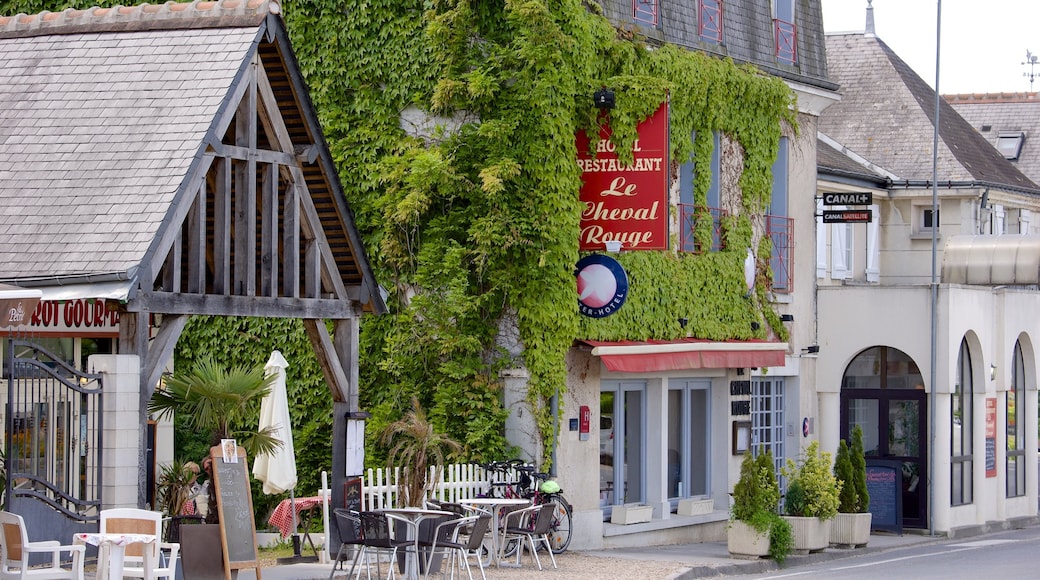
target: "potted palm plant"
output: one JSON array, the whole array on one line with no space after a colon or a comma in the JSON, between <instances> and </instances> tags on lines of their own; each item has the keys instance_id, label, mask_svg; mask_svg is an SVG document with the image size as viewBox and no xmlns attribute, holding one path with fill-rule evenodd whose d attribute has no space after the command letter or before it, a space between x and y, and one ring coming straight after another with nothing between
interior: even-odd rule
<instances>
[{"instance_id":1,"label":"potted palm plant","mask_svg":"<svg viewBox=\"0 0 1040 580\"><path fill-rule=\"evenodd\" d=\"M784 519L790 523L792 528L793 550L797 553L807 553L821 551L829 545L831 521L837 513L841 486L832 471L831 457L829 453L819 451L818 441L813 441L806 449L800 462L796 463L789 458L782 472L788 483L784 504Z\"/></svg>"},{"instance_id":2,"label":"potted palm plant","mask_svg":"<svg viewBox=\"0 0 1040 580\"><path fill-rule=\"evenodd\" d=\"M863 547L869 542L872 515L869 511L869 496L866 486L866 465L864 453L861 428L857 425L853 430L850 447L845 440L841 440L835 459L834 472L835 477L841 484L838 512L831 526L830 543L842 547Z\"/></svg>"},{"instance_id":3,"label":"potted palm plant","mask_svg":"<svg viewBox=\"0 0 1040 580\"><path fill-rule=\"evenodd\" d=\"M741 465L740 478L734 487L730 521L727 532L727 545L730 556L740 558L757 558L769 556L782 563L791 549L791 527L778 514L780 495L772 454L763 448L756 457L746 452Z\"/></svg>"},{"instance_id":4,"label":"potted palm plant","mask_svg":"<svg viewBox=\"0 0 1040 580\"><path fill-rule=\"evenodd\" d=\"M390 447L388 454L388 467L393 471L400 467L399 502L408 507L421 507L427 495L438 479L448 456L461 450L461 445L446 435L437 432L421 407L417 399L413 398L412 407L401 419L388 425L383 432L381 438L382 443Z\"/></svg>"},{"instance_id":5,"label":"potted palm plant","mask_svg":"<svg viewBox=\"0 0 1040 580\"><path fill-rule=\"evenodd\" d=\"M177 373L165 381L164 387L156 390L149 403L149 412L160 418L176 414L183 417L188 427L210 436L210 446L219 445L222 439L235 439L246 451L248 456L275 451L282 443L272 435L272 429L262 431L258 429L259 403L270 390L275 376L266 376L263 366L236 366L229 369L207 357L199 360L183 373ZM209 492L206 513L206 524L184 526L180 531L182 561L185 577L200 578L222 571L218 514L216 493ZM209 460L208 455L199 462L208 474Z\"/></svg>"}]
</instances>

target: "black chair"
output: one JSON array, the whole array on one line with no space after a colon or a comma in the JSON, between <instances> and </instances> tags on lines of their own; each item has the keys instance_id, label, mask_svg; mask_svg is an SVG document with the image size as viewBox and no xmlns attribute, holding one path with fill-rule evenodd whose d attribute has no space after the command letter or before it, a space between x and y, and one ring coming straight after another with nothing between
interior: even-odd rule
<instances>
[{"instance_id":1,"label":"black chair","mask_svg":"<svg viewBox=\"0 0 1040 580\"><path fill-rule=\"evenodd\" d=\"M377 575L381 575L380 552L389 552L389 561L387 579L395 577L395 573L393 563L396 558L398 549L413 544L409 541L395 539L391 531L389 520L386 514L375 512L360 512L359 516L362 536L361 549L355 560L355 565L364 557L367 571L367 577L371 579L371 563L370 558L375 552L376 560ZM360 569L358 569L356 577L360 577Z\"/></svg>"},{"instance_id":2,"label":"black chair","mask_svg":"<svg viewBox=\"0 0 1040 580\"><path fill-rule=\"evenodd\" d=\"M474 556L482 578L486 580L482 559L483 541L486 534L490 527L492 516L486 513L471 516L450 521L440 524L435 534L435 543L430 547L429 558L431 562L435 554L440 550L451 557L450 567L452 579L454 576L455 565L457 560L461 568L465 569L470 579L474 580L468 562L469 556ZM429 561L427 565L426 577L429 578L432 566ZM441 540L442 535L450 539ZM441 531L446 529L449 533L445 534Z\"/></svg>"},{"instance_id":3,"label":"black chair","mask_svg":"<svg viewBox=\"0 0 1040 580\"><path fill-rule=\"evenodd\" d=\"M554 569L557 567L548 536L553 519L556 504L551 502L511 512L506 517L502 546L507 545L510 540L518 540L516 564L520 564L525 539L540 571L542 569L537 550L539 544L543 544L551 558ZM510 526L510 520L516 523Z\"/></svg>"},{"instance_id":4,"label":"black chair","mask_svg":"<svg viewBox=\"0 0 1040 580\"><path fill-rule=\"evenodd\" d=\"M329 580L333 578L338 566L351 556L353 563L348 577L352 574L359 559L361 547L363 543L360 517L356 513L344 508L337 508L333 510L339 537L341 542L334 559L332 571L330 573ZM345 569L345 562L340 569Z\"/></svg>"}]
</instances>

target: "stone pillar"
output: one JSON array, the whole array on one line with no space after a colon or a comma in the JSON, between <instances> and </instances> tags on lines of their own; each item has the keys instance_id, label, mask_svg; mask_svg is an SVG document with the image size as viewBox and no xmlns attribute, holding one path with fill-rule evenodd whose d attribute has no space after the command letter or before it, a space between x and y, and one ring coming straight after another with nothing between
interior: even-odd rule
<instances>
[{"instance_id":1,"label":"stone pillar","mask_svg":"<svg viewBox=\"0 0 1040 580\"><path fill-rule=\"evenodd\" d=\"M103 457L104 465L101 498L103 508L138 507L139 459L142 455L140 447L145 426L141 424L141 415L139 390L141 366L137 355L91 355L88 367L103 375Z\"/></svg>"},{"instance_id":2,"label":"stone pillar","mask_svg":"<svg viewBox=\"0 0 1040 580\"><path fill-rule=\"evenodd\" d=\"M523 459L530 461L537 465L542 464L540 435L528 402L526 398L529 376L527 370L523 368L501 370L500 377L503 382L504 404L510 413L506 420L505 427L505 436L508 442L520 448Z\"/></svg>"}]
</instances>

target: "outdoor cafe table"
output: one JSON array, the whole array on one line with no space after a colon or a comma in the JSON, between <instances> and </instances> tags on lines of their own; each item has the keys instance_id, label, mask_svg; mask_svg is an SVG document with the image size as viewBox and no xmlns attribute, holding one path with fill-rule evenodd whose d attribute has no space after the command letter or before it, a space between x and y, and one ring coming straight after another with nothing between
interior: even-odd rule
<instances>
[{"instance_id":1,"label":"outdoor cafe table","mask_svg":"<svg viewBox=\"0 0 1040 580\"><path fill-rule=\"evenodd\" d=\"M440 510L426 509L414 507L406 507L402 508L383 508L372 511L384 514L393 521L400 521L407 525L407 540L414 541L415 547L414 553L406 551L404 577L408 579L416 579L420 577L420 568L418 560L419 554L419 528L422 521L429 518L455 516L453 512Z\"/></svg>"},{"instance_id":2,"label":"outdoor cafe table","mask_svg":"<svg viewBox=\"0 0 1040 580\"><path fill-rule=\"evenodd\" d=\"M512 565L502 563L499 545L499 534L503 532L500 528L501 526L500 517L502 509L507 507L514 508L529 507L531 503L530 499L516 498L504 498L484 497L461 500L457 502L462 505L488 509L491 513L493 517L493 522L491 532L492 551L494 562L497 567L510 566Z\"/></svg>"},{"instance_id":3,"label":"outdoor cafe table","mask_svg":"<svg viewBox=\"0 0 1040 580\"><path fill-rule=\"evenodd\" d=\"M99 547L97 579L107 578L109 580L122 580L126 546L134 543L151 544L159 540L155 535L147 534L121 533L78 533L74 535L74 544L87 543ZM144 558L144 570L153 569L157 563L151 562L151 550L143 550Z\"/></svg>"},{"instance_id":4,"label":"outdoor cafe table","mask_svg":"<svg viewBox=\"0 0 1040 580\"><path fill-rule=\"evenodd\" d=\"M296 532L293 525L298 521L302 526L303 536L299 544L309 543L316 557L318 555L318 551L309 533L315 514L322 506L322 496L313 496L309 497L282 500L277 506L267 521L279 530L283 539ZM295 521L294 521L292 503L295 503Z\"/></svg>"}]
</instances>

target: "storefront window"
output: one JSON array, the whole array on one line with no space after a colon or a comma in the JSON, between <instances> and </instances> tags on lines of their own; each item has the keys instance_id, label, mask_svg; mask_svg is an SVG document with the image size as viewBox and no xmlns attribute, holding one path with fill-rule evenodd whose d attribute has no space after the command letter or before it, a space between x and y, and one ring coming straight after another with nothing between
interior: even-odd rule
<instances>
[{"instance_id":1,"label":"storefront window","mask_svg":"<svg viewBox=\"0 0 1040 580\"><path fill-rule=\"evenodd\" d=\"M709 494L710 436L709 381L676 381L677 388L670 388L668 394L668 432L667 473L668 497L673 500L685 497L704 496Z\"/></svg>"},{"instance_id":2,"label":"storefront window","mask_svg":"<svg viewBox=\"0 0 1040 580\"><path fill-rule=\"evenodd\" d=\"M778 475L784 460L784 381L780 378L757 377L751 381L752 390L751 403L752 433L751 431L752 452L756 455L762 450L772 452Z\"/></svg>"},{"instance_id":3,"label":"storefront window","mask_svg":"<svg viewBox=\"0 0 1040 580\"><path fill-rule=\"evenodd\" d=\"M600 412L600 503L606 514L610 513L611 506L645 501L645 407L646 383L641 381L604 381L601 391ZM610 431L605 433L604 425Z\"/></svg>"},{"instance_id":4,"label":"storefront window","mask_svg":"<svg viewBox=\"0 0 1040 580\"><path fill-rule=\"evenodd\" d=\"M958 359L956 379L952 396L951 416L951 505L971 504L973 499L972 492L973 460L972 451L973 409L972 399L973 387L970 354L966 340L962 339Z\"/></svg>"},{"instance_id":5,"label":"storefront window","mask_svg":"<svg viewBox=\"0 0 1040 580\"><path fill-rule=\"evenodd\" d=\"M1007 485L1006 492L1008 497L1017 497L1025 494L1025 480L1026 476L1024 442L1025 433L1024 414L1025 402L1020 395L1024 393L1025 388L1025 372L1023 355L1020 342L1016 342L1013 354L1011 382L1006 394L1007 430Z\"/></svg>"}]
</instances>

